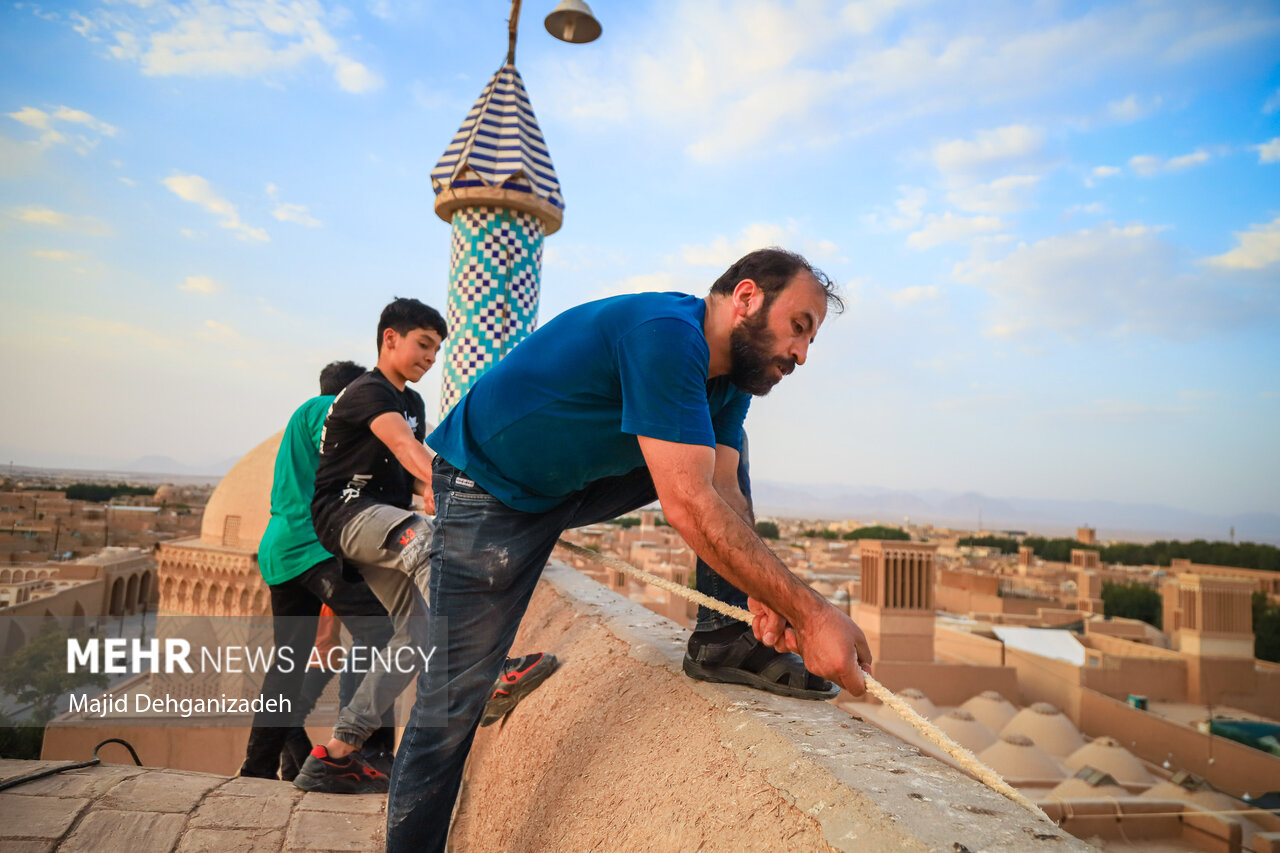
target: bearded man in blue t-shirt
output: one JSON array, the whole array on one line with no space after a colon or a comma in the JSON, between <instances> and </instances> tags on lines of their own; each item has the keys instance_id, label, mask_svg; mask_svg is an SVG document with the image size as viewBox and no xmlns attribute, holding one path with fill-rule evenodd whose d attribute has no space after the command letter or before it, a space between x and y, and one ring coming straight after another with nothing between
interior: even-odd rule
<instances>
[{"instance_id":1,"label":"bearded man in blue t-shirt","mask_svg":"<svg viewBox=\"0 0 1280 853\"><path fill-rule=\"evenodd\" d=\"M767 248L743 257L715 282L706 298L674 293L644 293L596 301L566 311L529 336L480 379L430 436L436 516L429 579L429 646L447 649L447 666L420 674L417 701L397 754L388 801L387 850L443 850L465 760L492 684L506 657L544 565L564 530L613 518L660 499L666 519L726 584L716 596L741 595L756 617L751 628L701 618L685 660L685 672L706 680L735 681L813 699L834 693L824 677L859 696L872 658L859 626L792 574L755 533L741 481L742 424L752 395L761 396L802 363L828 308L843 308L831 282L798 254ZM428 709L449 702L448 725L433 725Z\"/></svg>"}]
</instances>

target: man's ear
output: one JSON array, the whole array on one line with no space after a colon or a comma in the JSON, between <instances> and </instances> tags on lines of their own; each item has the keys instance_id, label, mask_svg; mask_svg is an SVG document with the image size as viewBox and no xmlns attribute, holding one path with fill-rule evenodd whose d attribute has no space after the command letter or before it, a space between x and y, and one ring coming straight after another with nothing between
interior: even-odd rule
<instances>
[{"instance_id":1,"label":"man's ear","mask_svg":"<svg viewBox=\"0 0 1280 853\"><path fill-rule=\"evenodd\" d=\"M736 318L742 318L753 314L758 311L763 299L763 292L753 279L743 279L735 286L732 296Z\"/></svg>"},{"instance_id":2,"label":"man's ear","mask_svg":"<svg viewBox=\"0 0 1280 853\"><path fill-rule=\"evenodd\" d=\"M384 349L389 350L394 350L399 337L398 333L393 328L389 327L383 330L380 352Z\"/></svg>"}]
</instances>

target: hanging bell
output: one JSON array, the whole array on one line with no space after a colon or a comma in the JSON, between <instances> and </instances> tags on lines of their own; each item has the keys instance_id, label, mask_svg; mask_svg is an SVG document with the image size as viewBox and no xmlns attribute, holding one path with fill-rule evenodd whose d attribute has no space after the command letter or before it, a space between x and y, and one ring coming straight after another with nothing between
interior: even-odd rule
<instances>
[{"instance_id":1,"label":"hanging bell","mask_svg":"<svg viewBox=\"0 0 1280 853\"><path fill-rule=\"evenodd\" d=\"M587 3L582 0L561 0L553 12L546 17L545 24L547 31L557 39L570 43L581 44L593 41L601 35L602 26L593 15Z\"/></svg>"}]
</instances>

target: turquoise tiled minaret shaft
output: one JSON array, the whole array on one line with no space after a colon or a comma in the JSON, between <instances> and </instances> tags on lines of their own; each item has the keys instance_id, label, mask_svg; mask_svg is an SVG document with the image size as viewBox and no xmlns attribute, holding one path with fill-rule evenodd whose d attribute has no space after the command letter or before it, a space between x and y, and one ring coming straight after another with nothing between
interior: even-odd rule
<instances>
[{"instance_id":1,"label":"turquoise tiled minaret shaft","mask_svg":"<svg viewBox=\"0 0 1280 853\"><path fill-rule=\"evenodd\" d=\"M452 225L449 290L446 318L451 331L445 343L442 373L441 419L457 403L478 377L535 329L539 299L543 236L559 229L565 207L557 178L521 78L514 66L507 64L493 76L431 174L437 214Z\"/></svg>"}]
</instances>

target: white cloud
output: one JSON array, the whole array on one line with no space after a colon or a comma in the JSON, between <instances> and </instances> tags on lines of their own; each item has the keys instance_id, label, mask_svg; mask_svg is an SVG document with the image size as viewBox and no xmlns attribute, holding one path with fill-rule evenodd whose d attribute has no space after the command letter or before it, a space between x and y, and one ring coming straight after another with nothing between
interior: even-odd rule
<instances>
[{"instance_id":1,"label":"white cloud","mask_svg":"<svg viewBox=\"0 0 1280 853\"><path fill-rule=\"evenodd\" d=\"M1280 262L1280 216L1269 223L1254 225L1246 232L1236 232L1237 247L1223 254L1207 259L1208 263L1221 268L1239 270L1255 270L1264 268Z\"/></svg>"},{"instance_id":2,"label":"white cloud","mask_svg":"<svg viewBox=\"0 0 1280 853\"><path fill-rule=\"evenodd\" d=\"M27 106L18 111L6 114L10 117L21 123L33 128L40 130L50 130L49 122L50 118L49 114L39 109L33 107Z\"/></svg>"},{"instance_id":3,"label":"white cloud","mask_svg":"<svg viewBox=\"0 0 1280 853\"><path fill-rule=\"evenodd\" d=\"M1107 178L1120 174L1122 170L1118 167L1104 165L1095 167L1090 174L1096 178Z\"/></svg>"},{"instance_id":4,"label":"white cloud","mask_svg":"<svg viewBox=\"0 0 1280 853\"><path fill-rule=\"evenodd\" d=\"M685 245L681 247L681 257L687 263L693 265L726 268L739 258L751 251L762 248L781 245L786 241L787 231L781 226L765 223L753 223L745 227L740 236L732 241L723 235L715 237L711 243L703 245Z\"/></svg>"},{"instance_id":5,"label":"white cloud","mask_svg":"<svg viewBox=\"0 0 1280 853\"><path fill-rule=\"evenodd\" d=\"M677 291L681 289L675 277L669 271L634 275L606 287L601 293L601 297L648 292L658 292Z\"/></svg>"},{"instance_id":6,"label":"white cloud","mask_svg":"<svg viewBox=\"0 0 1280 853\"><path fill-rule=\"evenodd\" d=\"M278 221L289 222L310 227L322 227L322 222L310 215L306 206L286 203L278 205L272 214Z\"/></svg>"},{"instance_id":7,"label":"white cloud","mask_svg":"<svg viewBox=\"0 0 1280 853\"><path fill-rule=\"evenodd\" d=\"M1275 137L1268 142L1253 147L1259 154L1259 164L1266 164L1280 162L1280 137Z\"/></svg>"},{"instance_id":8,"label":"white cloud","mask_svg":"<svg viewBox=\"0 0 1280 853\"><path fill-rule=\"evenodd\" d=\"M1101 215L1105 213L1106 209L1102 203L1094 203L1074 205L1066 209L1065 213L1069 216L1074 214L1081 213L1093 215Z\"/></svg>"},{"instance_id":9,"label":"white cloud","mask_svg":"<svg viewBox=\"0 0 1280 853\"><path fill-rule=\"evenodd\" d=\"M1038 183L1041 177L1034 175L1014 175L997 179L987 183L982 183L956 189L948 193L948 200L957 208L971 212L1005 214L1016 212L1028 206L1027 196Z\"/></svg>"},{"instance_id":10,"label":"white cloud","mask_svg":"<svg viewBox=\"0 0 1280 853\"><path fill-rule=\"evenodd\" d=\"M940 296L937 286L911 286L894 291L889 294L889 298L897 307L903 307L917 303L935 300Z\"/></svg>"},{"instance_id":11,"label":"white cloud","mask_svg":"<svg viewBox=\"0 0 1280 853\"><path fill-rule=\"evenodd\" d=\"M695 266L707 266L724 269L749 252L758 249L777 246L799 252L812 262L816 263L840 259L840 249L834 242L802 236L800 224L792 222L785 226L768 223L753 223L745 226L737 238L731 239L722 235L715 237L709 244L695 245L682 245L679 256L684 263Z\"/></svg>"},{"instance_id":12,"label":"white cloud","mask_svg":"<svg viewBox=\"0 0 1280 853\"><path fill-rule=\"evenodd\" d=\"M1269 320L1280 316L1280 295L1267 288L1204 274L1205 270L1185 263L1178 249L1160 235L1164 229L1138 224L1121 227L1108 223L1093 228L1050 236L1037 242L1020 244L1004 258L973 269L968 281L986 290L994 300L986 334L992 337L1019 337L1035 331L1051 331L1073 338L1097 334L1109 335L1154 334L1177 338Z\"/></svg>"},{"instance_id":13,"label":"white cloud","mask_svg":"<svg viewBox=\"0 0 1280 853\"><path fill-rule=\"evenodd\" d=\"M182 284L178 286L179 290L205 295L211 295L219 292L223 289L220 284L211 278L206 276L188 276Z\"/></svg>"},{"instance_id":14,"label":"white cloud","mask_svg":"<svg viewBox=\"0 0 1280 853\"><path fill-rule=\"evenodd\" d=\"M898 186L899 197L894 203L892 210L881 208L865 217L865 221L873 228L879 229L900 230L915 227L924 217L923 209L928 199L928 193L924 188L909 186Z\"/></svg>"},{"instance_id":15,"label":"white cloud","mask_svg":"<svg viewBox=\"0 0 1280 853\"><path fill-rule=\"evenodd\" d=\"M110 228L104 223L92 217L65 214L48 208L30 206L9 211L10 217L25 224L43 226L100 236L110 234Z\"/></svg>"},{"instance_id":16,"label":"white cloud","mask_svg":"<svg viewBox=\"0 0 1280 853\"><path fill-rule=\"evenodd\" d=\"M985 216L967 217L958 216L949 211L939 216L934 214L928 216L923 227L907 236L907 246L919 250L926 250L947 243L962 241L1002 229L1004 225L998 217Z\"/></svg>"},{"instance_id":17,"label":"white cloud","mask_svg":"<svg viewBox=\"0 0 1280 853\"><path fill-rule=\"evenodd\" d=\"M241 335L233 328L217 321L210 319L205 321L204 326L205 331L198 332L197 336L206 341L216 343L230 343L238 340Z\"/></svg>"},{"instance_id":18,"label":"white cloud","mask_svg":"<svg viewBox=\"0 0 1280 853\"><path fill-rule=\"evenodd\" d=\"M1144 177L1149 177L1159 173L1161 166L1161 161L1156 157L1149 155L1136 155L1130 159L1129 164L1130 168L1137 174Z\"/></svg>"},{"instance_id":19,"label":"white cloud","mask_svg":"<svg viewBox=\"0 0 1280 853\"><path fill-rule=\"evenodd\" d=\"M940 172L947 176L969 175L989 169L1003 167L1011 162L1024 160L1039 152L1044 142L1044 133L1040 129L1022 125L1010 125L990 130L979 131L972 140L957 139L935 145L933 154L935 164Z\"/></svg>"},{"instance_id":20,"label":"white cloud","mask_svg":"<svg viewBox=\"0 0 1280 853\"><path fill-rule=\"evenodd\" d=\"M56 120L83 125L105 136L115 136L117 128L81 110L70 108L66 106L60 106L55 109L52 117Z\"/></svg>"},{"instance_id":21,"label":"white cloud","mask_svg":"<svg viewBox=\"0 0 1280 853\"><path fill-rule=\"evenodd\" d=\"M41 134L37 143L40 148L46 148L66 141L66 136L50 127L50 115L41 110L27 106L16 112L7 114L12 118L29 127L39 130Z\"/></svg>"},{"instance_id":22,"label":"white cloud","mask_svg":"<svg viewBox=\"0 0 1280 853\"><path fill-rule=\"evenodd\" d=\"M1131 158L1129 162L1130 168L1138 175L1142 177L1151 177L1166 171L1180 171L1197 166L1202 165L1210 160L1211 156L1207 151L1201 149L1192 153L1163 160L1158 157L1150 155L1138 155Z\"/></svg>"},{"instance_id":23,"label":"white cloud","mask_svg":"<svg viewBox=\"0 0 1280 853\"><path fill-rule=\"evenodd\" d=\"M82 253L64 250L31 250L30 255L37 258L59 262L77 262L85 259Z\"/></svg>"},{"instance_id":24,"label":"white cloud","mask_svg":"<svg viewBox=\"0 0 1280 853\"><path fill-rule=\"evenodd\" d=\"M220 218L219 226L234 231L241 240L269 241L269 236L264 229L253 227L241 222L237 209L231 202L217 194L207 180L197 175L174 175L163 180L166 187L183 200L199 205L209 212Z\"/></svg>"},{"instance_id":25,"label":"white cloud","mask_svg":"<svg viewBox=\"0 0 1280 853\"><path fill-rule=\"evenodd\" d=\"M837 3L833 0L673 0L660 4L642 25L615 32L591 57L548 57L533 71L547 81L538 107L575 122L644 124L654 135L679 132L689 157L705 162L805 149L825 140L862 135L918 118L1023 101L1040 111L1063 91L1133 76L1137 69L1164 68L1264 42L1280 24L1275 10L1264 4L1243 10L1229 4L1164 6L1133 2L1075 9L1052 21L1010 3L998 13L967 6L941 22L936 14L914 14L906 2ZM1114 108L1123 115L1152 106L1136 94L1131 108L1123 98Z\"/></svg>"},{"instance_id":26,"label":"white cloud","mask_svg":"<svg viewBox=\"0 0 1280 853\"><path fill-rule=\"evenodd\" d=\"M345 91L361 94L381 87L382 78L351 56L329 29L331 24L348 16L343 10L328 11L316 0L264 0L255 3L242 0L198 0L184 4L143 3L132 0L128 9L120 6L96 12L92 20L82 18L75 28L88 38L99 40L99 31L115 41L108 50L114 58L138 64L144 74L159 76L265 76L294 70L316 59L329 67L338 86Z\"/></svg>"},{"instance_id":27,"label":"white cloud","mask_svg":"<svg viewBox=\"0 0 1280 853\"><path fill-rule=\"evenodd\" d=\"M1263 113L1269 115L1280 110L1280 88L1271 94L1263 105L1262 110Z\"/></svg>"},{"instance_id":28,"label":"white cloud","mask_svg":"<svg viewBox=\"0 0 1280 853\"><path fill-rule=\"evenodd\" d=\"M1106 113L1111 119L1123 122L1130 122L1138 120L1147 116L1154 112L1161 104L1161 98L1157 96L1145 99L1131 93L1127 97L1108 103Z\"/></svg>"},{"instance_id":29,"label":"white cloud","mask_svg":"<svg viewBox=\"0 0 1280 853\"><path fill-rule=\"evenodd\" d=\"M1166 168L1172 171L1178 171L1204 164L1211 158L1207 151L1200 150L1193 153L1172 158L1166 162Z\"/></svg>"},{"instance_id":30,"label":"white cloud","mask_svg":"<svg viewBox=\"0 0 1280 853\"><path fill-rule=\"evenodd\" d=\"M79 154L86 154L95 147L102 136L115 136L117 128L83 111L64 106L51 107L52 113L29 105L7 115L17 121L42 133L36 145L42 149L69 142ZM66 125L74 125L77 132L71 138L55 127L54 123L60 123L64 130L71 131Z\"/></svg>"}]
</instances>

